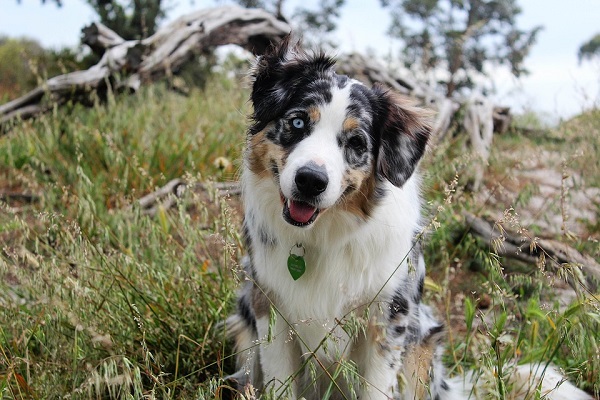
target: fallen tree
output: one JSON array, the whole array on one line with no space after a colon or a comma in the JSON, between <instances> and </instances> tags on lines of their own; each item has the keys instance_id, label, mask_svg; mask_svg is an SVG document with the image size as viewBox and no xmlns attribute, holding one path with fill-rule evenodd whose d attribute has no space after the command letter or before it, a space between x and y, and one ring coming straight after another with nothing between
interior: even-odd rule
<instances>
[{"instance_id":1,"label":"fallen tree","mask_svg":"<svg viewBox=\"0 0 600 400\"><path fill-rule=\"evenodd\" d=\"M137 91L141 85L171 75L196 54L210 52L219 45L236 44L256 54L262 54L271 43L277 41L290 32L289 25L263 10L227 6L200 10L183 16L160 29L154 35L142 40L125 40L102 24L94 23L83 29L82 41L102 57L98 63L87 70L69 73L49 79L41 86L23 96L0 107L0 127L15 118L25 119L33 117L67 102L93 104L96 94L101 96L107 91ZM510 110L505 107L494 107L484 96L475 96L468 99L447 98L425 83L414 78L409 70L401 69L392 72L373 60L357 54L341 56L337 65L340 72L368 83L380 82L397 91L416 98L423 104L437 111L431 142L434 145L445 137L453 122L462 125L469 134L471 147L475 155L476 167L472 171L473 190L478 190L488 161L494 131L507 129L510 123ZM462 107L466 108L464 113L456 113ZM458 115L462 115L462 121L456 121Z\"/></svg>"},{"instance_id":2,"label":"fallen tree","mask_svg":"<svg viewBox=\"0 0 600 400\"><path fill-rule=\"evenodd\" d=\"M90 102L90 93L97 93L109 89L117 91L137 91L141 85L172 74L195 54L211 51L218 46L226 44L236 44L255 54L262 54L270 44L277 41L291 31L289 25L263 10L227 6L200 10L183 16L160 29L154 35L142 40L125 40L109 28L99 23L94 23L82 30L82 42L102 57L98 63L87 70L73 72L48 79L44 84L19 98L0 106L0 125L17 118L25 119L33 117L67 102ZM368 83L380 82L399 92L417 98L425 105L438 111L434 127L433 142L441 140L447 132L460 106L474 103L465 100L461 101L444 97L427 85L413 78L409 71L390 71L375 61L357 54L341 56L338 63L339 71ZM493 129L505 130L510 120L509 108L493 107ZM490 115L478 115L478 120L487 125ZM487 155L478 151L483 147L476 147L480 159L487 161ZM477 126L473 124L463 124L467 127Z\"/></svg>"},{"instance_id":3,"label":"fallen tree","mask_svg":"<svg viewBox=\"0 0 600 400\"><path fill-rule=\"evenodd\" d=\"M227 44L236 44L255 54L262 54L270 44L279 40L291 31L289 25L263 10L228 6L200 10L183 16L160 29L154 35L142 40L125 40L101 23L95 23L83 29L83 41L95 51L103 54L101 59L97 64L86 70L72 72L48 79L44 84L21 97L0 106L0 126L16 118L25 119L36 116L66 102L89 102L91 93L109 89L117 91L137 91L142 84L170 75L198 52L208 52L219 46Z\"/></svg>"}]
</instances>

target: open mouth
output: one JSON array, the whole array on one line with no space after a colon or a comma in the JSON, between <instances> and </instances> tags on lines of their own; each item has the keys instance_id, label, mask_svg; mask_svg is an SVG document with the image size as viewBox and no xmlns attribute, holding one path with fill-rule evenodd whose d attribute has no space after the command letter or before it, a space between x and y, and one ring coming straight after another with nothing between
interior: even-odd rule
<instances>
[{"instance_id":1,"label":"open mouth","mask_svg":"<svg viewBox=\"0 0 600 400\"><path fill-rule=\"evenodd\" d=\"M320 210L308 203L296 200L287 199L282 196L283 204L283 216L286 221L287 222L295 226L302 227L312 224L316 219L319 214Z\"/></svg>"}]
</instances>

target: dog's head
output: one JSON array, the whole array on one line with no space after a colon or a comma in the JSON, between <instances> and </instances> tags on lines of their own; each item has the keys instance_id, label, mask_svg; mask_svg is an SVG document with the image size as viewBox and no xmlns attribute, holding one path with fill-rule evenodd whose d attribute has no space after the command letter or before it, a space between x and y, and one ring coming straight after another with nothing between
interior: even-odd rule
<instances>
[{"instance_id":1,"label":"dog's head","mask_svg":"<svg viewBox=\"0 0 600 400\"><path fill-rule=\"evenodd\" d=\"M380 197L385 195L382 183L386 180L398 187L402 186L412 174L425 149L430 130L423 111L413 106L411 102L380 86L367 87L359 82L334 72L334 60L322 54L309 55L296 44L291 44L289 37L258 59L252 72L253 84L251 98L254 108L246 156L247 168L261 178L273 180L279 189L282 202L282 213L285 220L295 226L309 226L326 210L338 207L367 218Z\"/></svg>"}]
</instances>

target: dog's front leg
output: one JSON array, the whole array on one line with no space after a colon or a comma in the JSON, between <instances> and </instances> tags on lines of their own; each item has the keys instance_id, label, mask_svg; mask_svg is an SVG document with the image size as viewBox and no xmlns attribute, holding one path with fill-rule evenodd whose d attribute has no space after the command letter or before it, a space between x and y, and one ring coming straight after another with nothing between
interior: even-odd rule
<instances>
[{"instance_id":1,"label":"dog's front leg","mask_svg":"<svg viewBox=\"0 0 600 400\"><path fill-rule=\"evenodd\" d=\"M299 367L300 354L296 350L296 345L294 341L290 339L290 328L281 316L278 313L275 321L270 321L269 315L257 319L257 328L259 337L261 341L260 346L260 358L263 375L265 392L274 391L275 398L288 398L295 399L297 391L297 384L293 377Z\"/></svg>"},{"instance_id":2,"label":"dog's front leg","mask_svg":"<svg viewBox=\"0 0 600 400\"><path fill-rule=\"evenodd\" d=\"M359 399L380 400L389 400L393 399L393 388L395 385L396 373L394 369L389 367L390 360L375 349L370 349L364 362L364 383L360 391Z\"/></svg>"},{"instance_id":3,"label":"dog's front leg","mask_svg":"<svg viewBox=\"0 0 600 400\"><path fill-rule=\"evenodd\" d=\"M396 384L396 370L392 358L392 348L393 344L388 341L384 324L380 323L376 317L372 317L368 324L365 336L359 337L355 346L353 358L356 360L359 372L362 376L363 383L360 392L359 399L380 400L384 400L393 399L394 394L393 391Z\"/></svg>"}]
</instances>

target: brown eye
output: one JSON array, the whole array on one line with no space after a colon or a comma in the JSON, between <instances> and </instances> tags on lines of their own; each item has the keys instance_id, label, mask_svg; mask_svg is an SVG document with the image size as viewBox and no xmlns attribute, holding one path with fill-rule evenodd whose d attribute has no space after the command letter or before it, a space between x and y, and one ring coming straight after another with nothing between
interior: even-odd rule
<instances>
[{"instance_id":1,"label":"brown eye","mask_svg":"<svg viewBox=\"0 0 600 400\"><path fill-rule=\"evenodd\" d=\"M365 151L366 149L366 144L364 138L361 136L355 135L357 136L353 136L348 139L347 145L354 150L359 151Z\"/></svg>"}]
</instances>

